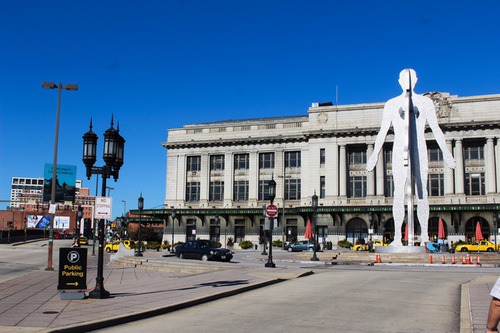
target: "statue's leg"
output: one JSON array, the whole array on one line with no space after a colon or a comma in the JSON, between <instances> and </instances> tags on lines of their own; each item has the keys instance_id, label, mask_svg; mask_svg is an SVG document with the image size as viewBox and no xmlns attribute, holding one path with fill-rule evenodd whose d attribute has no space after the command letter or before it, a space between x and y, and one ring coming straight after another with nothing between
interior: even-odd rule
<instances>
[{"instance_id":1,"label":"statue's leg","mask_svg":"<svg viewBox=\"0 0 500 333\"><path fill-rule=\"evenodd\" d=\"M405 201L404 189L401 185L399 188L395 186L394 196L393 203L393 208L394 230L394 241L389 245L394 246L402 246L402 234L401 229L405 214L404 199Z\"/></svg>"},{"instance_id":2,"label":"statue's leg","mask_svg":"<svg viewBox=\"0 0 500 333\"><path fill-rule=\"evenodd\" d=\"M422 200L418 200L417 214L421 229L421 238L422 244L420 245L424 245L424 242L428 242L429 241L428 230L429 208L429 204L426 195Z\"/></svg>"}]
</instances>

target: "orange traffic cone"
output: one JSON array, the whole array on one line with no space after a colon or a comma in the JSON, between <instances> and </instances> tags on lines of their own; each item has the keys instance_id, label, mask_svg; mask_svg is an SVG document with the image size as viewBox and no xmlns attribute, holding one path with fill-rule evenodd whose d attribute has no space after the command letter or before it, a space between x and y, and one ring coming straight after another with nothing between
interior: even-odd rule
<instances>
[{"instance_id":1,"label":"orange traffic cone","mask_svg":"<svg viewBox=\"0 0 500 333\"><path fill-rule=\"evenodd\" d=\"M462 258L462 264L466 264L466 259L464 255Z\"/></svg>"},{"instance_id":2,"label":"orange traffic cone","mask_svg":"<svg viewBox=\"0 0 500 333\"><path fill-rule=\"evenodd\" d=\"M445 264L446 262L446 260L445 255L442 255L442 264Z\"/></svg>"},{"instance_id":3,"label":"orange traffic cone","mask_svg":"<svg viewBox=\"0 0 500 333\"><path fill-rule=\"evenodd\" d=\"M431 254L430 257L430 264L433 264L433 258Z\"/></svg>"},{"instance_id":4,"label":"orange traffic cone","mask_svg":"<svg viewBox=\"0 0 500 333\"><path fill-rule=\"evenodd\" d=\"M456 258L454 254L452 257L452 264L456 264Z\"/></svg>"},{"instance_id":5,"label":"orange traffic cone","mask_svg":"<svg viewBox=\"0 0 500 333\"><path fill-rule=\"evenodd\" d=\"M472 264L472 262L471 258L469 254L467 254L466 263L468 264Z\"/></svg>"},{"instance_id":6,"label":"orange traffic cone","mask_svg":"<svg viewBox=\"0 0 500 333\"><path fill-rule=\"evenodd\" d=\"M393 257L389 256L389 263L392 263L392 258Z\"/></svg>"},{"instance_id":7,"label":"orange traffic cone","mask_svg":"<svg viewBox=\"0 0 500 333\"><path fill-rule=\"evenodd\" d=\"M481 265L480 258L478 255L476 258L476 263L477 265Z\"/></svg>"},{"instance_id":8,"label":"orange traffic cone","mask_svg":"<svg viewBox=\"0 0 500 333\"><path fill-rule=\"evenodd\" d=\"M376 254L375 263L381 263L382 262L379 254Z\"/></svg>"}]
</instances>

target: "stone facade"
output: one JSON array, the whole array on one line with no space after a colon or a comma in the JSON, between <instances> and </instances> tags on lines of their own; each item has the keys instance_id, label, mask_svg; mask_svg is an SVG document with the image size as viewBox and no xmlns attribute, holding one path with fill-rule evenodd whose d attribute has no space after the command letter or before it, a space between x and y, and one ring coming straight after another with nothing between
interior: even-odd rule
<instances>
[{"instance_id":1,"label":"stone facade","mask_svg":"<svg viewBox=\"0 0 500 333\"><path fill-rule=\"evenodd\" d=\"M344 239L354 242L359 238L391 238L394 232L392 217L392 174L390 156L392 134L388 135L374 172L365 171L367 157L371 154L382 117L384 103L345 105L336 106L331 103L313 103L305 116L253 119L195 124L169 130L167 142L162 143L167 150L166 197L163 209L143 212L165 222L165 240L184 241L189 237L211 238L225 243L228 238L257 242L262 235L263 207L268 202L266 184L273 177L277 183L275 204L281 209L274 238L302 239L307 221L312 217L311 198L315 192L319 197L319 206L316 216L317 231L321 240L327 238L333 242ZM430 236L437 234L437 222L440 217L444 221L449 241L466 240L472 236L476 222L480 221L485 233L493 242L498 231L493 218L500 210L500 95L461 97L434 92L426 94L435 102L439 124L445 135L447 144L457 163L455 171L446 167L431 133L428 133L429 170ZM172 211L175 211L174 237L172 237Z\"/></svg>"}]
</instances>

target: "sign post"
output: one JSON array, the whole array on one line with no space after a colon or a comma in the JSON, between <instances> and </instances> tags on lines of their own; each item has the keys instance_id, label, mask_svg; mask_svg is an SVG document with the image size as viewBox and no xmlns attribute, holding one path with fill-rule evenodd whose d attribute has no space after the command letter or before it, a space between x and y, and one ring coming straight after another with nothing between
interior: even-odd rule
<instances>
[{"instance_id":1,"label":"sign post","mask_svg":"<svg viewBox=\"0 0 500 333\"><path fill-rule=\"evenodd\" d=\"M59 267L58 290L62 290L60 295L62 300L77 299L82 299L86 296L83 291L87 289L86 279L87 280L86 274L87 268L87 248L80 248L72 247L70 248L60 248ZM66 290L76 290L76 292L66 292Z\"/></svg>"}]
</instances>

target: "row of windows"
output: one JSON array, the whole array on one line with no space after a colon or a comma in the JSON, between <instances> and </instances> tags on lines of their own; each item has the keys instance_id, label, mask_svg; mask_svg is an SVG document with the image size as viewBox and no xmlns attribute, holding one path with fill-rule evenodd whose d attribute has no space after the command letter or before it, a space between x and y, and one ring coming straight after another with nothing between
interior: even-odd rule
<instances>
[{"instance_id":1,"label":"row of windows","mask_svg":"<svg viewBox=\"0 0 500 333\"><path fill-rule=\"evenodd\" d=\"M12 180L12 184L29 185L43 185L44 181L44 179L42 178L13 178Z\"/></svg>"},{"instance_id":2,"label":"row of windows","mask_svg":"<svg viewBox=\"0 0 500 333\"><path fill-rule=\"evenodd\" d=\"M485 195L485 177L484 173L466 173L464 189L466 195ZM366 197L367 181L366 176L349 177L349 191L348 196L352 198L361 198ZM428 195L432 197L437 196L444 196L444 174L429 174L427 187ZM285 179L285 200L299 200L301 197L301 179ZM247 201L249 196L249 184L248 180L239 180L234 182L233 187L233 201ZM209 183L209 201L222 201L224 198L224 181L214 181ZM200 201L200 182L188 182L186 188L186 201ZM268 194L269 190L268 186L269 180L260 180L258 187L258 201L269 200ZM392 198L394 194L394 185L392 176L387 176L385 180L385 195ZM320 198L326 198L326 176L320 176Z\"/></svg>"}]
</instances>

